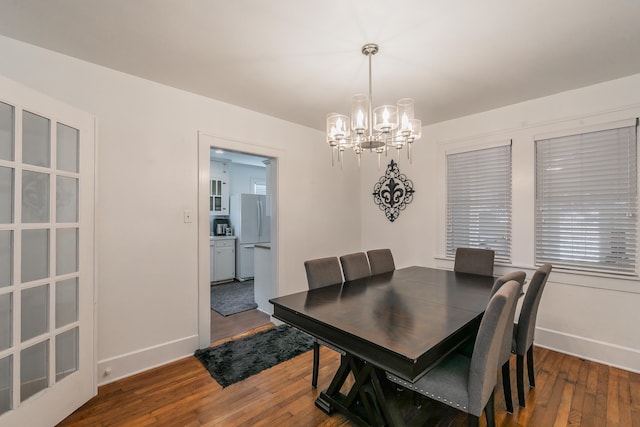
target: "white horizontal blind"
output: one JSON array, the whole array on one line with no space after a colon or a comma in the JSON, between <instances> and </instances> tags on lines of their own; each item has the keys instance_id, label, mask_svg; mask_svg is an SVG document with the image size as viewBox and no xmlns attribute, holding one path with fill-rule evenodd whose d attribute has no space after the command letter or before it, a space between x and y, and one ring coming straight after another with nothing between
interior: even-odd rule
<instances>
[{"instance_id":1,"label":"white horizontal blind","mask_svg":"<svg viewBox=\"0 0 640 427\"><path fill-rule=\"evenodd\" d=\"M502 146L447 155L447 238L446 247L447 255L454 256L457 247L469 247L495 250L495 260L510 262L511 254L511 144Z\"/></svg>"},{"instance_id":2,"label":"white horizontal blind","mask_svg":"<svg viewBox=\"0 0 640 427\"><path fill-rule=\"evenodd\" d=\"M632 275L636 275L637 241L637 146L636 125L613 129L539 140L535 141L536 157L536 264L550 263L557 267Z\"/></svg>"}]
</instances>

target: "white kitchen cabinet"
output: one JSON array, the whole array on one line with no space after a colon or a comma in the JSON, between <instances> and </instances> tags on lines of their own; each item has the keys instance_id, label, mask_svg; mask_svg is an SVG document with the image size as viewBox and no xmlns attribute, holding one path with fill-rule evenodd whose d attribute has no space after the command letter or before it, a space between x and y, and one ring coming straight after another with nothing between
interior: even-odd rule
<instances>
[{"instance_id":1,"label":"white kitchen cabinet","mask_svg":"<svg viewBox=\"0 0 640 427\"><path fill-rule=\"evenodd\" d=\"M211 160L210 165L210 212L214 215L229 215L229 193L228 162L218 161Z\"/></svg>"},{"instance_id":2,"label":"white kitchen cabinet","mask_svg":"<svg viewBox=\"0 0 640 427\"><path fill-rule=\"evenodd\" d=\"M212 160L210 163L210 171L211 177L228 177L228 162L219 160Z\"/></svg>"},{"instance_id":3,"label":"white kitchen cabinet","mask_svg":"<svg viewBox=\"0 0 640 427\"><path fill-rule=\"evenodd\" d=\"M211 248L212 250L212 282L232 281L235 276L235 238L231 237L232 238L215 238L212 242Z\"/></svg>"},{"instance_id":4,"label":"white kitchen cabinet","mask_svg":"<svg viewBox=\"0 0 640 427\"><path fill-rule=\"evenodd\" d=\"M222 178L212 177L210 184L210 210L213 215L229 215L229 184L227 178Z\"/></svg>"}]
</instances>

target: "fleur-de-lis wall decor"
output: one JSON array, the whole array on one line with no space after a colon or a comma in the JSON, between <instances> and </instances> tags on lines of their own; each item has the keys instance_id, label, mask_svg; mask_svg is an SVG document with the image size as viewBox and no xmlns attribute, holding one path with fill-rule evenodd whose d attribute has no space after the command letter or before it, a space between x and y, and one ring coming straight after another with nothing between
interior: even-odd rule
<instances>
[{"instance_id":1,"label":"fleur-de-lis wall decor","mask_svg":"<svg viewBox=\"0 0 640 427\"><path fill-rule=\"evenodd\" d=\"M413 199L414 190L412 181L407 178L406 175L400 173L398 165L392 158L385 173L374 186L373 196L375 204L384 211L387 219L392 222L396 220L401 212Z\"/></svg>"}]
</instances>

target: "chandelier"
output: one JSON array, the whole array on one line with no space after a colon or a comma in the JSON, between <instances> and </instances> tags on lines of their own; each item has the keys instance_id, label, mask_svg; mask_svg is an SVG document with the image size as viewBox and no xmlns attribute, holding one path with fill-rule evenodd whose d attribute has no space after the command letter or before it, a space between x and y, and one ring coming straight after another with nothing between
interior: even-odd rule
<instances>
[{"instance_id":1,"label":"chandelier","mask_svg":"<svg viewBox=\"0 0 640 427\"><path fill-rule=\"evenodd\" d=\"M338 153L338 160L342 165L344 151L351 147L357 156L359 165L361 153L366 150L377 153L379 166L381 153L387 154L390 149L397 149L399 159L401 149L406 147L408 159L411 163L411 144L421 138L421 121L414 118L414 102L412 98L404 98L397 101L397 106L391 105L383 105L373 108L372 103L372 58L379 50L378 45L370 43L362 47L362 54L368 57L369 65L369 95L359 94L353 96L351 117L336 113L327 114L327 141L332 150L332 165L334 161L334 152Z\"/></svg>"}]
</instances>

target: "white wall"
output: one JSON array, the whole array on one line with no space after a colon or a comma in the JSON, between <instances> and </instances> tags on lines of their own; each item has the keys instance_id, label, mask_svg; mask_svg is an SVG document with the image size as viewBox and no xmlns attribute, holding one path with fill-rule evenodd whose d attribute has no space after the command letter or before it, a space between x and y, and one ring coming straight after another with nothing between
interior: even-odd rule
<instances>
[{"instance_id":1,"label":"white wall","mask_svg":"<svg viewBox=\"0 0 640 427\"><path fill-rule=\"evenodd\" d=\"M229 164L230 194L253 193L252 182L252 178L264 182L266 178L266 168L255 166L235 163L230 161Z\"/></svg>"},{"instance_id":2,"label":"white wall","mask_svg":"<svg viewBox=\"0 0 640 427\"><path fill-rule=\"evenodd\" d=\"M413 180L416 192L414 200L394 223L389 223L373 203L370 189L385 170L377 171L375 162L364 162L362 181L362 240L364 249L375 247L391 247L399 266L415 264L452 268L452 260L445 258L445 150L512 139L513 171L513 230L512 265L498 267L498 274L515 268L526 270L529 279L534 269L534 135L568 129L578 129L586 126L640 116L640 74L624 78L425 127L422 139L415 144L413 165L400 159L400 170ZM544 293L538 317L536 344L640 372L640 330L637 326L637 309L640 305L640 281L603 275L574 274L556 269L552 273Z\"/></svg>"},{"instance_id":3,"label":"white wall","mask_svg":"<svg viewBox=\"0 0 640 427\"><path fill-rule=\"evenodd\" d=\"M303 261L309 258L344 252L359 247L360 239L358 191L359 179L358 167L332 168L322 132L310 129L101 67L0 36L0 74L95 115L98 121L97 267L98 321L98 382L104 383L192 353L198 346L198 222L183 224L183 210L198 212L198 131L278 151L278 199L280 239L278 269L280 294L307 289ZM112 369L109 378L100 376L107 367Z\"/></svg>"}]
</instances>

